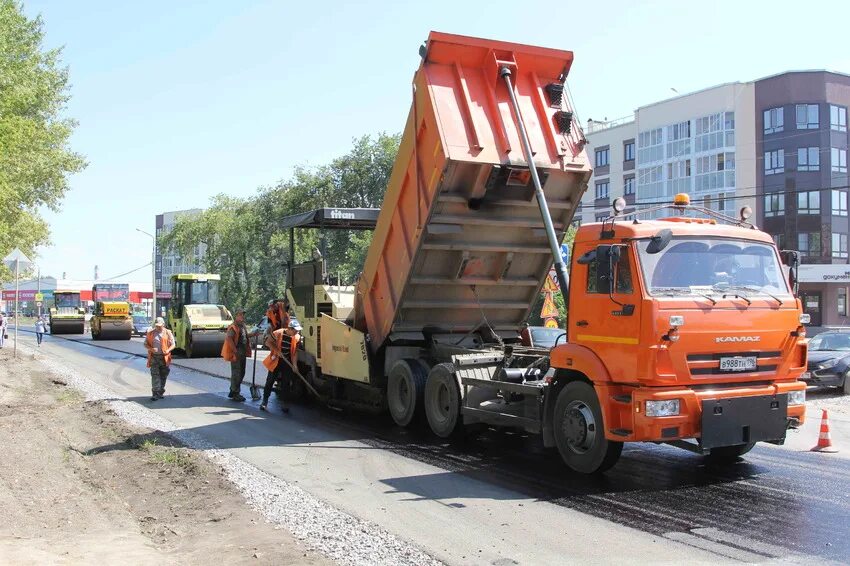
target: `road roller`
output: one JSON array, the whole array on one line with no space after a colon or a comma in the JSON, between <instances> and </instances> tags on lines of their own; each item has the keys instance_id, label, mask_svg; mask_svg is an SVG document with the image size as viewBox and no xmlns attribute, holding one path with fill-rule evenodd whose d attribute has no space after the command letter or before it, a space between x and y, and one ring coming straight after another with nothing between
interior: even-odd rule
<instances>
[{"instance_id":1,"label":"road roller","mask_svg":"<svg viewBox=\"0 0 850 566\"><path fill-rule=\"evenodd\" d=\"M62 290L56 290L53 295L54 297L54 304L49 310L49 324L51 335L66 334L83 334L85 330L85 309L82 304L81 299L81 293L78 291Z\"/></svg>"},{"instance_id":2,"label":"road roller","mask_svg":"<svg viewBox=\"0 0 850 566\"><path fill-rule=\"evenodd\" d=\"M92 287L92 299L95 303L94 312L90 322L91 335L93 340L130 340L133 332L133 319L131 315L131 306L129 302L129 284L97 283Z\"/></svg>"},{"instance_id":3,"label":"road roller","mask_svg":"<svg viewBox=\"0 0 850 566\"><path fill-rule=\"evenodd\" d=\"M172 295L168 312L167 325L172 331L175 337L176 348L182 350L188 358L199 357L219 357L225 338L226 330L233 321L230 311L223 305L219 304L219 296L220 274L176 274L171 277Z\"/></svg>"}]
</instances>

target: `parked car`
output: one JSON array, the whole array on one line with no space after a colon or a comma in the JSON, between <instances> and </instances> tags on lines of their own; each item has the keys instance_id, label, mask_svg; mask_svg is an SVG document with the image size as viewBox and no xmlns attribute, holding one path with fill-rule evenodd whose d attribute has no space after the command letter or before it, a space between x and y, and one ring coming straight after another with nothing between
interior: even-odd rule
<instances>
[{"instance_id":1,"label":"parked car","mask_svg":"<svg viewBox=\"0 0 850 566\"><path fill-rule=\"evenodd\" d=\"M143 336L150 330L152 324L150 318L146 316L142 315L133 315L133 334Z\"/></svg>"},{"instance_id":2,"label":"parked car","mask_svg":"<svg viewBox=\"0 0 850 566\"><path fill-rule=\"evenodd\" d=\"M565 330L558 328L552 328L541 326L529 326L522 330L521 336L523 345L539 348L551 349L557 343L565 343Z\"/></svg>"},{"instance_id":3,"label":"parked car","mask_svg":"<svg viewBox=\"0 0 850 566\"><path fill-rule=\"evenodd\" d=\"M826 331L811 338L808 350L808 368L801 378L811 386L834 386L843 389L845 394L850 394L850 341L850 332L836 331Z\"/></svg>"}]
</instances>

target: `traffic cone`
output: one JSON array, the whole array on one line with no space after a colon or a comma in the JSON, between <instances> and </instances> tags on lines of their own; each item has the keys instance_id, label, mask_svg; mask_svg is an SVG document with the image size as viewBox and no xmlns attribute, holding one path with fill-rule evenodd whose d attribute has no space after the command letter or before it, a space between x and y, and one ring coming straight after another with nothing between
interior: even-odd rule
<instances>
[{"instance_id":1,"label":"traffic cone","mask_svg":"<svg viewBox=\"0 0 850 566\"><path fill-rule=\"evenodd\" d=\"M832 445L830 434L828 418L828 412L824 409L822 412L822 419L818 441L817 445L810 450L813 451L827 453L835 453L839 451Z\"/></svg>"}]
</instances>

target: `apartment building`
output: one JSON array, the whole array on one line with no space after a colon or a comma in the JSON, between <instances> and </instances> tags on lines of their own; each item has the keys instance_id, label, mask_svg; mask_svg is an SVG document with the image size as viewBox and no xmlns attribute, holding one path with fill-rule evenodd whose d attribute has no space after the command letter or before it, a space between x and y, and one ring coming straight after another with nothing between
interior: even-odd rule
<instances>
[{"instance_id":1,"label":"apartment building","mask_svg":"<svg viewBox=\"0 0 850 566\"><path fill-rule=\"evenodd\" d=\"M158 244L159 238L172 230L178 218L184 216L195 216L201 213L203 209L189 209L177 211L165 212L156 216L155 222L157 242L155 258L156 264L156 284L157 299L171 299L171 284L170 279L173 274L184 273L204 273L203 258L207 247L203 245L196 246L193 254L185 257L174 252L162 250Z\"/></svg>"},{"instance_id":2,"label":"apartment building","mask_svg":"<svg viewBox=\"0 0 850 566\"><path fill-rule=\"evenodd\" d=\"M735 217L744 205L753 208L757 225L769 233L782 249L798 249L804 257L800 277L804 309L812 315L812 326L848 324L848 304L850 219L848 215L848 148L847 111L850 106L850 76L826 71L792 71L748 82L727 83L637 108L631 117L610 122L589 120L585 133L595 169L576 221L593 222L610 215L612 199L622 196L627 201L626 217L643 207L671 201L676 193L687 192L693 202Z\"/></svg>"}]
</instances>

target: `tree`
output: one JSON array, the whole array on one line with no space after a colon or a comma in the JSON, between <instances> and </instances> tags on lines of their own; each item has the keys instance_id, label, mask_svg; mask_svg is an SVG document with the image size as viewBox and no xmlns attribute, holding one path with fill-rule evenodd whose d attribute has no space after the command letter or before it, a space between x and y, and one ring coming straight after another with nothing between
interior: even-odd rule
<instances>
[{"instance_id":1,"label":"tree","mask_svg":"<svg viewBox=\"0 0 850 566\"><path fill-rule=\"evenodd\" d=\"M380 207L398 149L401 136L382 134L355 139L349 152L326 165L310 168L297 166L291 178L271 187L261 188L257 196L243 199L220 195L213 198L210 207L198 216L178 218L172 231L160 239L160 246L188 256L198 244L206 244L205 265L206 271L221 274L221 299L228 307L245 307L250 319L261 316L269 299L282 296L285 289L286 271L289 264L289 233L279 227L282 217L323 207ZM329 273L340 278L344 284L353 284L363 265L371 239L371 232L343 231L320 233L316 229L301 229L296 231L295 263L309 260L314 249L324 250Z\"/></svg>"},{"instance_id":2,"label":"tree","mask_svg":"<svg viewBox=\"0 0 850 566\"><path fill-rule=\"evenodd\" d=\"M49 228L37 211L42 205L57 211L68 188L68 176L83 169L86 165L82 156L70 150L68 142L76 123L63 115L68 98L68 70L60 64L61 49L45 50L42 45L44 37L43 22L40 17L30 20L23 13L22 5L14 0L0 0L0 252L5 253L16 246L32 257L36 247L49 242ZM3 266L0 279L7 280L12 276Z\"/></svg>"}]
</instances>

